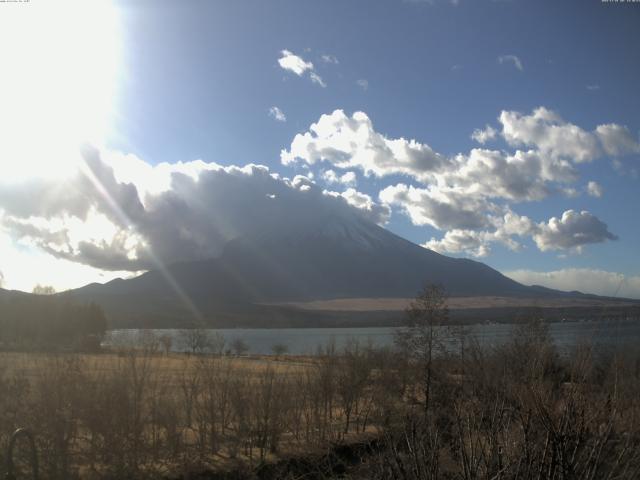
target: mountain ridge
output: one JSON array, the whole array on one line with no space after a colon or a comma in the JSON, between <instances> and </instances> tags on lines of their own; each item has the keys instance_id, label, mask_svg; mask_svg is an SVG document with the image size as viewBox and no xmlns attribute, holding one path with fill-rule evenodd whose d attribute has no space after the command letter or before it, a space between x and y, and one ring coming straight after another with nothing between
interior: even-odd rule
<instances>
[{"instance_id":1,"label":"mountain ridge","mask_svg":"<svg viewBox=\"0 0 640 480\"><path fill-rule=\"evenodd\" d=\"M525 286L507 277L483 263L468 259L449 257L419 246L355 214L343 214L335 216L324 216L321 221L301 218L289 223L280 221L229 241L217 258L174 263L130 279L117 279L104 284L92 284L64 293L79 301L94 301L103 307L114 326L178 327L201 324L232 326L319 326L335 323L363 322L376 323L398 321L398 313L342 312L311 311L298 308L287 303L356 298L413 298L426 283L442 284L452 297L478 296L530 297L533 305L535 298L583 296L578 294L537 287Z\"/></svg>"}]
</instances>

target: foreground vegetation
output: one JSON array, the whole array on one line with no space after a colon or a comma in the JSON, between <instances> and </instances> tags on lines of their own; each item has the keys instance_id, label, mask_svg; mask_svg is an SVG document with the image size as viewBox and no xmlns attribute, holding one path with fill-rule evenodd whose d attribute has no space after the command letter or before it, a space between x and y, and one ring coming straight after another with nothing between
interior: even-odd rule
<instances>
[{"instance_id":1,"label":"foreground vegetation","mask_svg":"<svg viewBox=\"0 0 640 480\"><path fill-rule=\"evenodd\" d=\"M63 296L59 297L48 294L31 295L18 294L4 299L0 298L0 351L5 350L58 351L62 350L85 351L95 351L100 349L100 343L107 329L107 321L102 309L94 303L78 304ZM46 287L40 287L46 292Z\"/></svg>"},{"instance_id":2,"label":"foreground vegetation","mask_svg":"<svg viewBox=\"0 0 640 480\"><path fill-rule=\"evenodd\" d=\"M444 339L438 326L447 322L446 302L439 289L427 289L408 310L408 321L393 350L366 349L354 343L339 352L329 346L312 357L243 357L228 355L176 355L159 348L162 342L145 341L140 349L98 354L46 353L0 353L0 450L4 456L10 431L25 426L35 432L43 479L242 478L471 479L636 479L640 471L640 356L638 351L598 351L586 344L560 356L551 343L545 323L535 320L516 329L510 342L495 348L481 348L460 327L452 327Z\"/></svg>"}]
</instances>

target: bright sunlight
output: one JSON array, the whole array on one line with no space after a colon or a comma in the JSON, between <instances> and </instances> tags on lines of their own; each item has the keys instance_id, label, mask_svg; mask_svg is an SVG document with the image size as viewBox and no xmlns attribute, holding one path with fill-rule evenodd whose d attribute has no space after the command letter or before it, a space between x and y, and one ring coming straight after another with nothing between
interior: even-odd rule
<instances>
[{"instance_id":1,"label":"bright sunlight","mask_svg":"<svg viewBox=\"0 0 640 480\"><path fill-rule=\"evenodd\" d=\"M3 140L0 144L0 159L4 180L11 182L37 175L43 178L58 178L66 176L74 170L78 161L78 147L83 141L101 145L109 129L119 73L120 50L116 10L108 1L60 1L50 2L37 0L26 4L6 4L0 17L0 57L3 63L0 97L0 129L3 133Z\"/></svg>"}]
</instances>

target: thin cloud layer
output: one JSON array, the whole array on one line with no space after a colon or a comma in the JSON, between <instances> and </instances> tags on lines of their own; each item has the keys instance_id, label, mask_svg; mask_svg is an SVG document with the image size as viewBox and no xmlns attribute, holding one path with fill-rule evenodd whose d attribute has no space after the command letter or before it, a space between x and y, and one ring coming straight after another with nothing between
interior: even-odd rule
<instances>
[{"instance_id":1,"label":"thin cloud layer","mask_svg":"<svg viewBox=\"0 0 640 480\"><path fill-rule=\"evenodd\" d=\"M498 61L500 64L511 63L514 67L520 71L524 71L523 63L522 63L521 59L517 56L512 54L507 54L509 55L502 55L498 57Z\"/></svg>"},{"instance_id":2,"label":"thin cloud layer","mask_svg":"<svg viewBox=\"0 0 640 480\"><path fill-rule=\"evenodd\" d=\"M286 122L286 116L284 113L280 108L276 106L272 106L269 110L269 115L276 120L280 122Z\"/></svg>"},{"instance_id":3,"label":"thin cloud layer","mask_svg":"<svg viewBox=\"0 0 640 480\"><path fill-rule=\"evenodd\" d=\"M599 198L602 197L603 193L603 189L601 185L594 181L589 181L587 185L587 192L590 196Z\"/></svg>"},{"instance_id":4,"label":"thin cloud layer","mask_svg":"<svg viewBox=\"0 0 640 480\"><path fill-rule=\"evenodd\" d=\"M369 83L368 80L364 79L359 79L356 81L356 85L360 87L362 90L367 91L369 87Z\"/></svg>"},{"instance_id":5,"label":"thin cloud layer","mask_svg":"<svg viewBox=\"0 0 640 480\"><path fill-rule=\"evenodd\" d=\"M619 273L595 269L577 268L569 268L554 271L542 272L527 270L516 270L502 272L507 276L521 283L528 285L539 285L559 290L570 291L576 290L586 293L608 296L640 299L640 276L629 276Z\"/></svg>"},{"instance_id":6,"label":"thin cloud layer","mask_svg":"<svg viewBox=\"0 0 640 480\"><path fill-rule=\"evenodd\" d=\"M335 55L329 54L324 54L320 56L323 62L331 64L339 64L339 61Z\"/></svg>"}]
</instances>

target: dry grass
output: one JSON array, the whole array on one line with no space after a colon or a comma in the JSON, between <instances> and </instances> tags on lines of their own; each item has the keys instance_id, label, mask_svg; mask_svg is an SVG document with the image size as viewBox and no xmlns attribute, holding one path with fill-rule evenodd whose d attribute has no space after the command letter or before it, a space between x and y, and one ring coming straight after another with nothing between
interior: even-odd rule
<instances>
[{"instance_id":1,"label":"dry grass","mask_svg":"<svg viewBox=\"0 0 640 480\"><path fill-rule=\"evenodd\" d=\"M174 354L167 355L146 351L127 351L118 353L88 354L0 353L0 453L6 446L9 433L18 427L27 426L36 434L45 479L102 478L141 478L207 469L243 468L261 462L323 450L332 442L353 440L369 433L374 428L370 384L368 393L360 388L349 396L350 427L345 427L345 408L341 399L351 391L347 367L348 363L335 357L221 357ZM356 352L358 358L365 359L364 352ZM339 378L343 378L341 391L338 385Z\"/></svg>"},{"instance_id":2,"label":"dry grass","mask_svg":"<svg viewBox=\"0 0 640 480\"><path fill-rule=\"evenodd\" d=\"M348 443L373 435L380 439L377 453L368 456L349 478L422 480L439 478L515 480L632 479L640 477L640 357L636 351L605 355L585 345L567 357L558 357L544 327L538 324L521 327L507 345L485 350L468 341L465 348L435 357L428 363L402 350L395 352L360 349L355 344L341 352L327 351L317 357L245 357L239 358L159 354L145 350L95 355L0 353L0 452L4 452L9 432L22 425L36 433L44 480L183 478L194 472L226 470L246 471L249 479L257 465L295 456L318 454L337 444ZM270 478L304 478L289 473Z\"/></svg>"},{"instance_id":3,"label":"dry grass","mask_svg":"<svg viewBox=\"0 0 640 480\"><path fill-rule=\"evenodd\" d=\"M599 308L610 306L622 307L627 306L637 306L638 302L600 298L544 298L522 297L476 296L472 297L450 297L447 304L451 310L466 309L505 308L523 308L527 307L550 308L592 307ZM322 300L306 302L295 302L282 304L306 310L333 311L405 311L413 299L409 298L346 298L344 299Z\"/></svg>"},{"instance_id":4,"label":"dry grass","mask_svg":"<svg viewBox=\"0 0 640 480\"><path fill-rule=\"evenodd\" d=\"M278 374L297 375L301 374L317 363L317 359L309 356L284 356L277 358L272 356L216 357L172 353L168 355L162 354L152 354L150 364L151 374L161 374L166 379L170 381L178 379L186 372L194 372L203 359L207 358L216 362L220 365L225 365L235 369L252 372L259 376L267 370L272 370ZM31 380L41 375L43 368L54 362L62 362L72 360L82 363L90 375L97 377L104 374L119 371L129 354L119 353L107 353L88 354L66 353L0 352L0 368L4 369L6 375L22 375Z\"/></svg>"}]
</instances>

